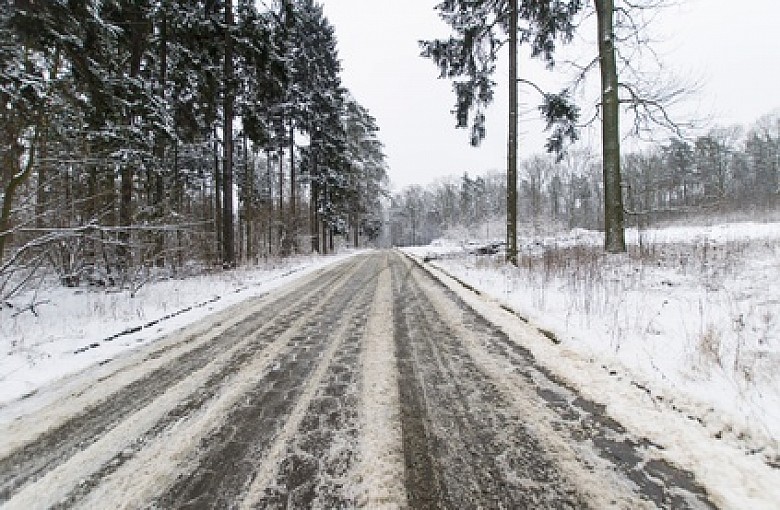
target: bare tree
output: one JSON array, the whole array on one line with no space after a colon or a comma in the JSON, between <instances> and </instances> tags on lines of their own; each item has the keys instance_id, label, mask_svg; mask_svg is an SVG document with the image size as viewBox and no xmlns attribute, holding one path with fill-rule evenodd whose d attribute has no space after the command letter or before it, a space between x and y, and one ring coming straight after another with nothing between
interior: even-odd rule
<instances>
[{"instance_id":1,"label":"bare tree","mask_svg":"<svg viewBox=\"0 0 780 510\"><path fill-rule=\"evenodd\" d=\"M602 158L605 206L604 208L605 248L608 252L625 252L624 222L621 183L620 156L619 107L618 84L615 45L614 22L614 0L594 0L597 12L598 38L598 48L601 73L602 137Z\"/></svg>"},{"instance_id":2,"label":"bare tree","mask_svg":"<svg viewBox=\"0 0 780 510\"><path fill-rule=\"evenodd\" d=\"M597 61L600 71L600 101L596 112L601 116L605 246L606 252L617 253L626 251L624 231L625 227L620 141L621 137L620 120L620 109L622 105L632 116L632 132L638 136L653 131L658 125L680 136L687 125L674 120L669 112L669 108L694 87L681 84L675 79L644 72L641 65L647 61L645 55L658 61L658 56L654 53L648 33L648 29L655 14L670 3L666 0L594 0L597 28L598 56L585 66L576 66L578 70L573 87L582 82Z\"/></svg>"}]
</instances>

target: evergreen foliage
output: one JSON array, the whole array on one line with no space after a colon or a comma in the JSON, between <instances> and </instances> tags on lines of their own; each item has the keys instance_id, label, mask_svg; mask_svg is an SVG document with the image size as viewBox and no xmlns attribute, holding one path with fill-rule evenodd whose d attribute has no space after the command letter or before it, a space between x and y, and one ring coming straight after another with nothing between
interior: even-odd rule
<instances>
[{"instance_id":1,"label":"evergreen foliage","mask_svg":"<svg viewBox=\"0 0 780 510\"><path fill-rule=\"evenodd\" d=\"M242 0L92 0L39 2L14 0L0 5L0 147L3 218L0 227L0 291L7 294L21 276L20 269L46 265L57 271L64 284L137 285L155 266L176 272L195 266L249 262L263 256L308 250L307 224L313 236L311 246L318 251L331 249L334 235L356 232L349 240L355 244L375 238L386 181L384 157L373 118L342 88L335 32L315 0L281 0L265 3Z\"/></svg>"},{"instance_id":2,"label":"evergreen foliage","mask_svg":"<svg viewBox=\"0 0 780 510\"><path fill-rule=\"evenodd\" d=\"M471 128L471 145L477 145L486 137L485 120L485 108L493 102L496 82L492 79L500 53L508 42L509 1L503 0L444 0L436 6L440 16L451 28L452 34L449 38L420 41L421 55L432 60L439 69L440 77L452 80L456 98L454 112L457 128ZM583 0L519 0L518 5L518 16L523 25L519 28L518 43L529 45L533 57L543 59L550 68L555 64L554 54L557 41L569 42L574 34L576 16L584 6ZM549 151L563 151L563 137L576 138L575 125L579 110L571 101L567 89L557 93L546 93L540 109L553 132L548 145Z\"/></svg>"}]
</instances>

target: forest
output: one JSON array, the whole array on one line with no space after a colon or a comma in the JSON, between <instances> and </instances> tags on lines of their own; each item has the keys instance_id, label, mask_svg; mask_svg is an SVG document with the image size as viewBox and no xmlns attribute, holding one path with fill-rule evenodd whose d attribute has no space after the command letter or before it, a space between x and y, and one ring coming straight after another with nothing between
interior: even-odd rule
<instances>
[{"instance_id":1,"label":"forest","mask_svg":"<svg viewBox=\"0 0 780 510\"><path fill-rule=\"evenodd\" d=\"M628 227L646 228L668 224L751 218L776 218L780 201L780 113L772 112L760 118L751 127L736 126L711 128L706 134L684 138L672 137L664 143L656 143L622 156L623 180L622 190ZM506 197L506 179L503 172L496 171L440 180L426 187L411 186L392 196L390 233L393 244L403 246L427 244L440 237L449 236L461 241L468 239L486 241L502 240L505 233ZM575 145L558 163L554 155L535 155L520 162L518 184L518 227L522 235L535 236L579 228L602 231L604 227L602 166L597 153Z\"/></svg>"},{"instance_id":2,"label":"forest","mask_svg":"<svg viewBox=\"0 0 780 510\"><path fill-rule=\"evenodd\" d=\"M342 84L335 32L315 0L278 0L267 4L246 0L167 1L159 0L54 1L12 0L0 6L0 281L0 298L7 298L42 274L56 275L62 284L132 288L154 275L174 275L253 262L270 256L333 251L335 237L356 246L377 239L381 223L381 202L388 185L385 159L376 121Z\"/></svg>"},{"instance_id":3,"label":"forest","mask_svg":"<svg viewBox=\"0 0 780 510\"><path fill-rule=\"evenodd\" d=\"M335 31L316 0L219 0L185 1L154 0L56 1L13 0L0 5L0 194L0 299L6 299L42 277L54 276L65 286L90 285L133 289L151 278L184 275L301 253L331 253L337 246L420 245L450 233L463 239L502 240L506 232L507 178L504 171L475 168L471 173L390 194L387 165L376 119L343 87ZM752 216L777 211L780 183L780 115L773 111L749 126L718 127L698 136L679 136L621 155L621 191L627 226L647 227L670 221L710 217ZM605 231L603 163L597 150L574 145L561 154L529 156L519 162L517 221L522 235L577 228Z\"/></svg>"}]
</instances>

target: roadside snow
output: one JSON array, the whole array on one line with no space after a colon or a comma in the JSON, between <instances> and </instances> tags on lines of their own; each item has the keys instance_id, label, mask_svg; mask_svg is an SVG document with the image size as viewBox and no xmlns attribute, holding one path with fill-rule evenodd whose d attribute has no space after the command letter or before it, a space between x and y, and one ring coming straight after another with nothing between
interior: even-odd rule
<instances>
[{"instance_id":1,"label":"roadside snow","mask_svg":"<svg viewBox=\"0 0 780 510\"><path fill-rule=\"evenodd\" d=\"M605 393L640 392L651 406L665 409L690 423L716 442L740 449L746 456L774 466L774 482L780 482L780 293L775 278L780 272L780 223L739 223L701 227L678 227L627 233L630 255L610 256L601 253L602 234L580 230L556 237L525 239L520 243L520 268L511 268L488 257L470 255L460 246L441 240L434 246L404 249L419 258L433 258L430 263L495 300L546 333L549 353L547 360L564 378L579 373L571 364L572 354L612 382L612 388L587 381L595 377L593 370L582 372L581 386L593 385ZM644 423L639 429L664 430L663 423ZM680 436L666 438L683 450L686 439ZM629 421L635 415L628 406L623 411Z\"/></svg>"},{"instance_id":2,"label":"roadside snow","mask_svg":"<svg viewBox=\"0 0 780 510\"><path fill-rule=\"evenodd\" d=\"M102 290L53 286L14 298L14 307L0 306L0 409L11 402L35 393L42 387L64 376L104 362L127 351L153 342L209 314L220 311L249 298L260 296L327 265L341 261L355 253L327 257L301 257L277 261L253 268L240 268L233 271L182 279L174 279L146 284L133 296L126 292L108 293Z\"/></svg>"}]
</instances>

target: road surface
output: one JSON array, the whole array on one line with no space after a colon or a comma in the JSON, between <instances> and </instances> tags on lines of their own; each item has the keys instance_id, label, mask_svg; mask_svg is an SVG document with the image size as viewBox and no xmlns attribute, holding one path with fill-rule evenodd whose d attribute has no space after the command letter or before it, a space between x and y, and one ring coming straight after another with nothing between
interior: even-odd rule
<instances>
[{"instance_id":1,"label":"road surface","mask_svg":"<svg viewBox=\"0 0 780 510\"><path fill-rule=\"evenodd\" d=\"M4 508L504 508L715 508L693 476L661 460L658 446L631 435L600 406L585 399L534 360L532 355L504 331L487 321L414 262L397 253L388 251L357 256L303 279L285 289L220 312L132 354L109 362L50 391L58 397L34 413L21 416L0 430L0 504Z\"/></svg>"}]
</instances>

